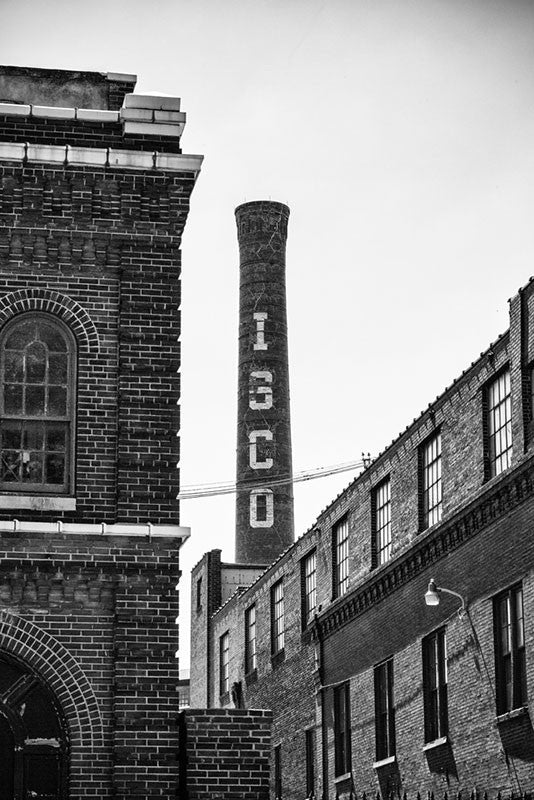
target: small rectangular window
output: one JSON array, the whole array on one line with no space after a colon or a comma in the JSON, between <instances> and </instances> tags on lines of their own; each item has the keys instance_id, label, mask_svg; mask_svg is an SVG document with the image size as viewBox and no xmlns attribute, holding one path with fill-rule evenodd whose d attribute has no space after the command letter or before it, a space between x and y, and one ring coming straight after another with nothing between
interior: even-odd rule
<instances>
[{"instance_id":1,"label":"small rectangular window","mask_svg":"<svg viewBox=\"0 0 534 800\"><path fill-rule=\"evenodd\" d=\"M486 419L485 423L486 443L486 463L487 477L491 478L498 475L510 466L511 462L512 448L511 392L510 377L510 371L506 370L502 373L487 386L486 395Z\"/></svg>"},{"instance_id":2,"label":"small rectangular window","mask_svg":"<svg viewBox=\"0 0 534 800\"><path fill-rule=\"evenodd\" d=\"M282 774L281 751L281 745L279 745L274 748L274 778L275 800L281 800L282 796Z\"/></svg>"},{"instance_id":3,"label":"small rectangular window","mask_svg":"<svg viewBox=\"0 0 534 800\"><path fill-rule=\"evenodd\" d=\"M256 654L256 606L254 604L245 611L245 673L248 674L252 673L257 667Z\"/></svg>"},{"instance_id":4,"label":"small rectangular window","mask_svg":"<svg viewBox=\"0 0 534 800\"><path fill-rule=\"evenodd\" d=\"M306 768L306 797L310 798L315 796L315 763L316 759L315 752L315 731L313 727L305 731L305 746Z\"/></svg>"},{"instance_id":5,"label":"small rectangular window","mask_svg":"<svg viewBox=\"0 0 534 800\"><path fill-rule=\"evenodd\" d=\"M350 690L348 682L334 688L333 696L334 724L334 739L335 773L336 777L347 774L351 771L351 735L350 712Z\"/></svg>"},{"instance_id":6,"label":"small rectangular window","mask_svg":"<svg viewBox=\"0 0 534 800\"><path fill-rule=\"evenodd\" d=\"M387 562L391 556L391 487L390 478L384 480L373 490L371 500L373 537L372 556L373 568Z\"/></svg>"},{"instance_id":7,"label":"small rectangular window","mask_svg":"<svg viewBox=\"0 0 534 800\"><path fill-rule=\"evenodd\" d=\"M284 592L283 581L279 580L271 589L271 652L273 657L284 650L284 636L285 630L284 607Z\"/></svg>"},{"instance_id":8,"label":"small rectangular window","mask_svg":"<svg viewBox=\"0 0 534 800\"><path fill-rule=\"evenodd\" d=\"M448 735L447 665L445 629L441 629L424 638L422 642L423 674L424 714L425 728L425 742L431 742Z\"/></svg>"},{"instance_id":9,"label":"small rectangular window","mask_svg":"<svg viewBox=\"0 0 534 800\"><path fill-rule=\"evenodd\" d=\"M199 611L202 607L202 577L201 577L197 579L196 586L196 607Z\"/></svg>"},{"instance_id":10,"label":"small rectangular window","mask_svg":"<svg viewBox=\"0 0 534 800\"><path fill-rule=\"evenodd\" d=\"M380 761L395 755L396 750L395 739L395 714L393 684L393 659L391 658L374 668L375 708L376 760Z\"/></svg>"},{"instance_id":11,"label":"small rectangular window","mask_svg":"<svg viewBox=\"0 0 534 800\"><path fill-rule=\"evenodd\" d=\"M419 453L420 462L420 528L423 530L439 522L442 516L442 487L441 454L441 433L439 432L421 445Z\"/></svg>"},{"instance_id":12,"label":"small rectangular window","mask_svg":"<svg viewBox=\"0 0 534 800\"><path fill-rule=\"evenodd\" d=\"M526 663L524 633L523 595L521 586L516 586L497 596L494 600L494 630L495 650L497 714L502 714L525 705L527 701L526 680Z\"/></svg>"},{"instance_id":13,"label":"small rectangular window","mask_svg":"<svg viewBox=\"0 0 534 800\"><path fill-rule=\"evenodd\" d=\"M226 695L229 691L229 632L225 632L220 638L219 643L219 687L220 695Z\"/></svg>"},{"instance_id":14,"label":"small rectangular window","mask_svg":"<svg viewBox=\"0 0 534 800\"><path fill-rule=\"evenodd\" d=\"M316 551L314 550L301 560L301 584L302 616L302 629L306 628L313 620L317 604L316 573Z\"/></svg>"},{"instance_id":15,"label":"small rectangular window","mask_svg":"<svg viewBox=\"0 0 534 800\"><path fill-rule=\"evenodd\" d=\"M341 597L347 592L349 583L349 531L348 518L344 518L335 525L333 529L333 570L334 574L333 593L334 597Z\"/></svg>"}]
</instances>

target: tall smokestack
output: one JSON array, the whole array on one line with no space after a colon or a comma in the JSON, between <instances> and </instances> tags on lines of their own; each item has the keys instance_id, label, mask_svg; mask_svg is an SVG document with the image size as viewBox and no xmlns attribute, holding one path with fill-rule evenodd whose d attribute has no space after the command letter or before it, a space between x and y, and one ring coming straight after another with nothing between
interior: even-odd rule
<instances>
[{"instance_id":1,"label":"tall smokestack","mask_svg":"<svg viewBox=\"0 0 534 800\"><path fill-rule=\"evenodd\" d=\"M236 562L247 564L268 564L275 560L282 551L294 541L294 533L287 324L285 277L285 253L289 207L277 202L257 201L241 205L235 210L240 254L240 309L239 340L236 499Z\"/></svg>"}]
</instances>

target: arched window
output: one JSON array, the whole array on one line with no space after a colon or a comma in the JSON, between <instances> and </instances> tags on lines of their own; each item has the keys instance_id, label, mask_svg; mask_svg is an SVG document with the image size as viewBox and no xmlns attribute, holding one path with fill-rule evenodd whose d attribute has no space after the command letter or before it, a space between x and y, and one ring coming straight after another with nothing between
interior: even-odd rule
<instances>
[{"instance_id":1,"label":"arched window","mask_svg":"<svg viewBox=\"0 0 534 800\"><path fill-rule=\"evenodd\" d=\"M0 489L4 491L40 493L68 493L72 487L72 463L74 411L75 342L69 330L60 322L51 316L31 314L18 317L4 328L0 337Z\"/></svg>"},{"instance_id":2,"label":"arched window","mask_svg":"<svg viewBox=\"0 0 534 800\"><path fill-rule=\"evenodd\" d=\"M63 720L54 697L41 680L17 663L0 653L0 789L3 800L14 800L18 798L32 798L44 800L61 800L64 796L68 747L67 737Z\"/></svg>"}]
</instances>

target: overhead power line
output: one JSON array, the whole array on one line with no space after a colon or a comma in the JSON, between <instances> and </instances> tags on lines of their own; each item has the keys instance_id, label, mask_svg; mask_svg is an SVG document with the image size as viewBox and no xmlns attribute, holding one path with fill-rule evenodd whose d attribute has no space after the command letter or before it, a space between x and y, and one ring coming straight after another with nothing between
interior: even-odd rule
<instances>
[{"instance_id":1,"label":"overhead power line","mask_svg":"<svg viewBox=\"0 0 534 800\"><path fill-rule=\"evenodd\" d=\"M280 475L270 480L254 481L246 482L238 487L235 482L221 482L184 486L177 498L184 500L236 493L240 491L250 491L254 489L270 488L287 484L308 481L358 469L364 469L368 467L372 460L369 454L363 455L360 460L325 467L319 467L295 473L292 477L288 475Z\"/></svg>"}]
</instances>

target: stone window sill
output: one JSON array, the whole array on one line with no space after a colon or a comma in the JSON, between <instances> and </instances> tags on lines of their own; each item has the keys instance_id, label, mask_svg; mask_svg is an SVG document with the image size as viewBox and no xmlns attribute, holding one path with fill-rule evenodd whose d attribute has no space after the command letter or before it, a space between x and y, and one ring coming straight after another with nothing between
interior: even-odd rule
<instances>
[{"instance_id":1,"label":"stone window sill","mask_svg":"<svg viewBox=\"0 0 534 800\"><path fill-rule=\"evenodd\" d=\"M33 495L0 494L0 509L17 509L41 511L71 511L76 510L76 498L63 496Z\"/></svg>"},{"instance_id":2,"label":"stone window sill","mask_svg":"<svg viewBox=\"0 0 534 800\"><path fill-rule=\"evenodd\" d=\"M528 716L528 707L524 706L512 710L503 714L497 716L496 719L497 724L501 724L506 723L510 721Z\"/></svg>"},{"instance_id":3,"label":"stone window sill","mask_svg":"<svg viewBox=\"0 0 534 800\"><path fill-rule=\"evenodd\" d=\"M396 755L394 755L374 762L372 766L376 770L396 764L397 758L396 760Z\"/></svg>"},{"instance_id":4,"label":"stone window sill","mask_svg":"<svg viewBox=\"0 0 534 800\"><path fill-rule=\"evenodd\" d=\"M423 748L423 752L427 752L449 744L448 736L444 736L439 738L425 744Z\"/></svg>"}]
</instances>

